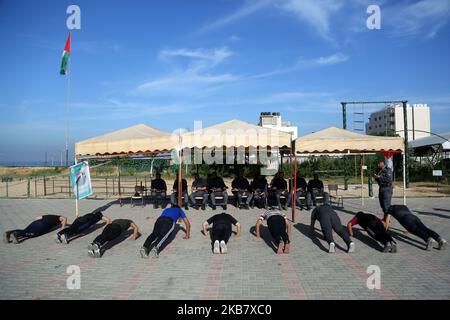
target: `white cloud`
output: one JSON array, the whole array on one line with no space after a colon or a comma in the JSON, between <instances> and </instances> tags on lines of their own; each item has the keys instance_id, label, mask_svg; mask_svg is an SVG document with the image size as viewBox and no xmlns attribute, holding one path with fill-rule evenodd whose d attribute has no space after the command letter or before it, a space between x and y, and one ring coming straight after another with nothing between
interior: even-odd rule
<instances>
[{"instance_id":1,"label":"white cloud","mask_svg":"<svg viewBox=\"0 0 450 320\"><path fill-rule=\"evenodd\" d=\"M448 23L450 15L450 0L421 0L413 2L402 3L386 8L386 10L382 9L382 25L385 20L389 28L392 32L392 35L398 37L421 36L428 38L433 38L442 27ZM385 17L383 20L383 14Z\"/></svg>"},{"instance_id":2,"label":"white cloud","mask_svg":"<svg viewBox=\"0 0 450 320\"><path fill-rule=\"evenodd\" d=\"M212 86L223 84L235 81L240 77L227 73L216 74L212 73L215 67L222 63L234 54L226 47L212 49L185 49L185 48L169 50L163 50L159 53L159 57L164 61L171 64L179 62L180 58L187 59L188 63L180 69L178 68L168 75L143 83L137 87L137 92L144 93L179 93L202 94L212 89Z\"/></svg>"},{"instance_id":3,"label":"white cloud","mask_svg":"<svg viewBox=\"0 0 450 320\"><path fill-rule=\"evenodd\" d=\"M242 6L232 13L202 27L198 32L203 33L207 32L223 27L239 20L269 6L272 4L273 0L254 0L252 1L248 1Z\"/></svg>"},{"instance_id":4,"label":"white cloud","mask_svg":"<svg viewBox=\"0 0 450 320\"><path fill-rule=\"evenodd\" d=\"M313 65L314 64L321 65L331 65L341 63L346 61L350 58L348 56L342 53L337 53L329 56L321 57L317 59L312 60Z\"/></svg>"},{"instance_id":5,"label":"white cloud","mask_svg":"<svg viewBox=\"0 0 450 320\"><path fill-rule=\"evenodd\" d=\"M300 21L305 22L312 27L321 35L326 38L329 38L331 15L341 9L342 5L341 1L335 0L282 0L280 1L276 1L275 6L280 9L296 16Z\"/></svg>"},{"instance_id":6,"label":"white cloud","mask_svg":"<svg viewBox=\"0 0 450 320\"><path fill-rule=\"evenodd\" d=\"M223 17L213 22L202 27L199 31L200 33L207 32L224 27L264 9L273 8L290 14L296 17L299 21L304 22L313 27L319 34L325 38L330 39L329 35L330 29L330 20L333 14L341 9L343 2L340 0L260 0L258 1L248 1L234 12Z\"/></svg>"}]
</instances>

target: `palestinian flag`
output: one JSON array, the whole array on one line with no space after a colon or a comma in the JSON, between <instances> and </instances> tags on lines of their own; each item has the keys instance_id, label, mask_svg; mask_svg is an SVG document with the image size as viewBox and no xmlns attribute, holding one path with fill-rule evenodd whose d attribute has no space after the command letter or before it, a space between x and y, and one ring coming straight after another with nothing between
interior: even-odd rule
<instances>
[{"instance_id":1,"label":"palestinian flag","mask_svg":"<svg viewBox=\"0 0 450 320\"><path fill-rule=\"evenodd\" d=\"M68 38L62 55L62 59L60 73L62 75L66 75L67 73L68 63L70 55L71 39L71 33L69 32Z\"/></svg>"}]
</instances>

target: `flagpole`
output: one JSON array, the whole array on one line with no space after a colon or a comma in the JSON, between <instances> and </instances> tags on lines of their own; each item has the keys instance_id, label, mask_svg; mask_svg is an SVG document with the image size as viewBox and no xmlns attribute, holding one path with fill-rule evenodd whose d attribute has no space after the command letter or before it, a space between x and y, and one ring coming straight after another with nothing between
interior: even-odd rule
<instances>
[{"instance_id":1,"label":"flagpole","mask_svg":"<svg viewBox=\"0 0 450 320\"><path fill-rule=\"evenodd\" d=\"M69 141L68 143L69 138L70 126L71 101L71 72L70 68L71 60L71 54L69 54L68 62L67 75L67 91L66 112L66 137L65 141L66 161L66 167L70 166L69 165ZM71 32L69 33L70 37L70 42L71 40Z\"/></svg>"}]
</instances>

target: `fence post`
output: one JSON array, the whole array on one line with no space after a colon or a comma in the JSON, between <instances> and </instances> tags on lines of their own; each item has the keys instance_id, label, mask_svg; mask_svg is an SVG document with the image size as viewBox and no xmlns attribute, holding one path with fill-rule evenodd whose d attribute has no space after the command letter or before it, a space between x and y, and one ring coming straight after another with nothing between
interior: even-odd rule
<instances>
[{"instance_id":1,"label":"fence post","mask_svg":"<svg viewBox=\"0 0 450 320\"><path fill-rule=\"evenodd\" d=\"M105 178L106 192L106 198L108 198L108 178Z\"/></svg>"},{"instance_id":2,"label":"fence post","mask_svg":"<svg viewBox=\"0 0 450 320\"><path fill-rule=\"evenodd\" d=\"M55 177L53 177L52 180L52 193L54 196L55 192L55 181L54 183Z\"/></svg>"},{"instance_id":3,"label":"fence post","mask_svg":"<svg viewBox=\"0 0 450 320\"><path fill-rule=\"evenodd\" d=\"M46 183L46 178L47 177L43 176L44 190L44 196L47 196Z\"/></svg>"},{"instance_id":4,"label":"fence post","mask_svg":"<svg viewBox=\"0 0 450 320\"><path fill-rule=\"evenodd\" d=\"M31 194L31 190L30 185L31 182L29 176L27 179L27 198L30 198Z\"/></svg>"},{"instance_id":5,"label":"fence post","mask_svg":"<svg viewBox=\"0 0 450 320\"><path fill-rule=\"evenodd\" d=\"M68 197L71 198L70 187L70 175L68 175L68 190L67 188L68 192L66 193L68 193Z\"/></svg>"},{"instance_id":6,"label":"fence post","mask_svg":"<svg viewBox=\"0 0 450 320\"><path fill-rule=\"evenodd\" d=\"M6 198L10 197L9 196L8 185L8 179L6 179Z\"/></svg>"},{"instance_id":7,"label":"fence post","mask_svg":"<svg viewBox=\"0 0 450 320\"><path fill-rule=\"evenodd\" d=\"M115 179L113 176L112 181L113 191L112 192L114 197L115 193Z\"/></svg>"},{"instance_id":8,"label":"fence post","mask_svg":"<svg viewBox=\"0 0 450 320\"><path fill-rule=\"evenodd\" d=\"M37 179L35 176L34 179L35 191L34 189L35 198L37 198Z\"/></svg>"}]
</instances>

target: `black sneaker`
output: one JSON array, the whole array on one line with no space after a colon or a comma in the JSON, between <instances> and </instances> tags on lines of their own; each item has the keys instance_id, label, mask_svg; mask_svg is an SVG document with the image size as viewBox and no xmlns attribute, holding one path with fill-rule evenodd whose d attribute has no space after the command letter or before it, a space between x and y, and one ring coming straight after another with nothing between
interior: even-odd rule
<instances>
[{"instance_id":1,"label":"black sneaker","mask_svg":"<svg viewBox=\"0 0 450 320\"><path fill-rule=\"evenodd\" d=\"M212 205L212 210L216 210L216 205Z\"/></svg>"},{"instance_id":2,"label":"black sneaker","mask_svg":"<svg viewBox=\"0 0 450 320\"><path fill-rule=\"evenodd\" d=\"M184 206L185 210L189 210L189 206L187 204Z\"/></svg>"},{"instance_id":3,"label":"black sneaker","mask_svg":"<svg viewBox=\"0 0 450 320\"><path fill-rule=\"evenodd\" d=\"M223 210L227 210L227 205L224 205L222 206Z\"/></svg>"},{"instance_id":4,"label":"black sneaker","mask_svg":"<svg viewBox=\"0 0 450 320\"><path fill-rule=\"evenodd\" d=\"M390 244L388 243L386 243L383 249L384 254L385 253L393 251L392 250L392 248Z\"/></svg>"},{"instance_id":5,"label":"black sneaker","mask_svg":"<svg viewBox=\"0 0 450 320\"><path fill-rule=\"evenodd\" d=\"M8 243L12 242L10 240L10 235L11 233L12 232L8 231L4 233L3 242L8 244Z\"/></svg>"},{"instance_id":6,"label":"black sneaker","mask_svg":"<svg viewBox=\"0 0 450 320\"><path fill-rule=\"evenodd\" d=\"M157 209L158 207L157 203L156 205L155 203L153 206L154 209Z\"/></svg>"},{"instance_id":7,"label":"black sneaker","mask_svg":"<svg viewBox=\"0 0 450 320\"><path fill-rule=\"evenodd\" d=\"M204 210L206 209L206 206L203 204L202 203L201 209Z\"/></svg>"}]
</instances>

